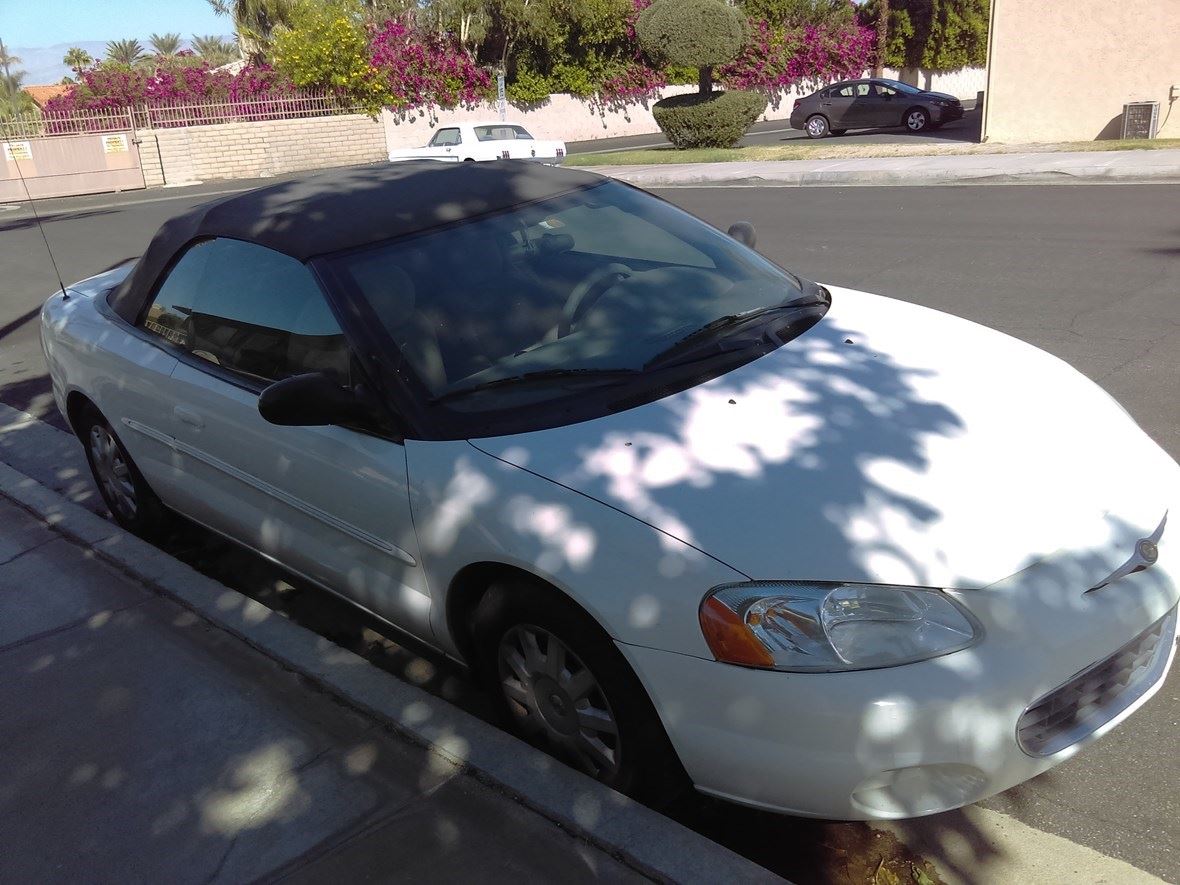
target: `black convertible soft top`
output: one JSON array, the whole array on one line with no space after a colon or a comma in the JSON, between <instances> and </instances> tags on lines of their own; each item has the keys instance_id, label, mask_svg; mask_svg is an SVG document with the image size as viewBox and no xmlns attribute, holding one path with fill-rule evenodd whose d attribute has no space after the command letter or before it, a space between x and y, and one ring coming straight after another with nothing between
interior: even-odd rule
<instances>
[{"instance_id":1,"label":"black convertible soft top","mask_svg":"<svg viewBox=\"0 0 1180 885\"><path fill-rule=\"evenodd\" d=\"M519 160L452 163L424 160L338 170L299 177L204 204L164 223L125 282L109 296L109 304L123 318L134 323L159 276L191 241L210 237L227 237L256 243L305 262L312 257L387 240L602 183L603 179L596 175Z\"/></svg>"}]
</instances>

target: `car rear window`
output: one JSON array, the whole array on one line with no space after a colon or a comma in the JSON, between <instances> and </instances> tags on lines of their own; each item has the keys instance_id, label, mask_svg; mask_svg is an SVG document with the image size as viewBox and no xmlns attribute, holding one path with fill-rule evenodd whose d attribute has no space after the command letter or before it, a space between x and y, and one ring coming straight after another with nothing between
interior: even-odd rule
<instances>
[{"instance_id":1,"label":"car rear window","mask_svg":"<svg viewBox=\"0 0 1180 885\"><path fill-rule=\"evenodd\" d=\"M533 140L531 134L521 126L510 124L503 124L499 125L485 125L473 127L478 141L509 140Z\"/></svg>"}]
</instances>

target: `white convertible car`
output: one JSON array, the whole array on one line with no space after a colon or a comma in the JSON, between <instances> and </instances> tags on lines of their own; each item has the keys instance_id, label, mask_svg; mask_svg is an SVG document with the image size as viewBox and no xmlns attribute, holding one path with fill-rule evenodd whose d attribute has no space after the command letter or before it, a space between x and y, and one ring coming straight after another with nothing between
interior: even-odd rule
<instances>
[{"instance_id":1,"label":"white convertible car","mask_svg":"<svg viewBox=\"0 0 1180 885\"><path fill-rule=\"evenodd\" d=\"M321 174L223 198L166 223L141 258L51 296L42 313L43 340L58 404L83 443L104 501L122 525L150 537L175 511L264 555L470 667L490 684L507 723L593 776L639 796L665 796L679 784L764 809L842 819L906 817L969 804L1047 770L1115 726L1160 689L1174 653L1180 560L1166 517L1180 499L1180 469L1102 389L1057 359L996 331L910 303L805 281L756 254L748 225L728 236L645 192L589 174L509 162L482 164L407 163Z\"/></svg>"},{"instance_id":2,"label":"white convertible car","mask_svg":"<svg viewBox=\"0 0 1180 885\"><path fill-rule=\"evenodd\" d=\"M396 149L389 152L391 162L426 159L456 162L519 159L535 161L551 165L560 165L566 154L564 141L538 141L520 124L502 121L490 122L463 123L441 126L435 133L426 147L419 149Z\"/></svg>"}]
</instances>

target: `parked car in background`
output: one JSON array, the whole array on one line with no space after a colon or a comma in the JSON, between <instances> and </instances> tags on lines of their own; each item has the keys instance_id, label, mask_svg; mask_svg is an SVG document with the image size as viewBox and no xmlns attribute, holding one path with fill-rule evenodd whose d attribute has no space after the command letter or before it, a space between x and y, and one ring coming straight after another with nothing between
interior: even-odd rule
<instances>
[{"instance_id":1,"label":"parked car in background","mask_svg":"<svg viewBox=\"0 0 1180 885\"><path fill-rule=\"evenodd\" d=\"M938 812L979 800L1048 770L1118 724L1161 688L1173 656L1180 580L1180 545L1165 535L1166 513L1180 505L1180 468L1103 389L1055 357L986 327L908 302L803 280L753 251L749 225L726 234L640 189L583 172L518 162L444 164L424 161L349 169L295 179L198 207L164 225L141 258L51 296L42 313L42 338L57 403L82 441L103 500L124 527L151 535L172 510L243 544L473 669L490 687L505 722L615 789L663 799L687 779L703 792L760 808L830 818L895 818Z\"/></svg>"},{"instance_id":2,"label":"parked car in background","mask_svg":"<svg viewBox=\"0 0 1180 885\"><path fill-rule=\"evenodd\" d=\"M559 140L539 141L520 123L501 121L443 125L439 128L424 148L391 150L388 158L393 162L416 159L432 159L451 162L521 159L556 165L562 162L566 154L564 142Z\"/></svg>"},{"instance_id":3,"label":"parked car in background","mask_svg":"<svg viewBox=\"0 0 1180 885\"><path fill-rule=\"evenodd\" d=\"M812 138L821 138L831 134L839 136L851 129L882 128L902 126L916 134L963 117L962 103L952 95L922 90L899 81L875 78L836 83L795 101L790 118L790 126L804 131Z\"/></svg>"}]
</instances>

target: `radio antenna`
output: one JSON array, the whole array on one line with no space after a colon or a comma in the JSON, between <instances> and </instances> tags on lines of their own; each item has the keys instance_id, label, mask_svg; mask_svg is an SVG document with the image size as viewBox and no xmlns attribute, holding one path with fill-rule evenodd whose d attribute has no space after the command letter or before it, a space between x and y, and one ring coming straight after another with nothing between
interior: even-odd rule
<instances>
[{"instance_id":1,"label":"radio antenna","mask_svg":"<svg viewBox=\"0 0 1180 885\"><path fill-rule=\"evenodd\" d=\"M63 297L68 299L69 295L63 282L61 274L54 257L42 222L36 209L35 203L21 169L21 162L14 157L14 162L30 207L39 231L45 244L53 270Z\"/></svg>"}]
</instances>

